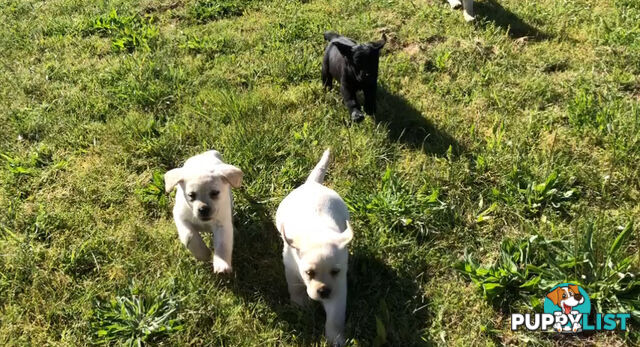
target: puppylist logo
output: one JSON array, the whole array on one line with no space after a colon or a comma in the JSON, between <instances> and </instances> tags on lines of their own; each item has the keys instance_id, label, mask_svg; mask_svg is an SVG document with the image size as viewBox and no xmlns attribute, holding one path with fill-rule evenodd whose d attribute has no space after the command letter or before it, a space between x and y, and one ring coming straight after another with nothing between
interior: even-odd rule
<instances>
[{"instance_id":1,"label":"puppylist logo","mask_svg":"<svg viewBox=\"0 0 640 347\"><path fill-rule=\"evenodd\" d=\"M576 284L562 283L554 287L546 295L544 303L544 313L526 314L515 313L511 315L511 330L515 331L522 327L530 331L546 331L551 329L556 332L565 333L575 333L583 331L603 330L608 331L619 329L623 332L627 330L626 320L631 317L629 313L606 314L600 313L591 314L591 301L585 290Z\"/></svg>"}]
</instances>

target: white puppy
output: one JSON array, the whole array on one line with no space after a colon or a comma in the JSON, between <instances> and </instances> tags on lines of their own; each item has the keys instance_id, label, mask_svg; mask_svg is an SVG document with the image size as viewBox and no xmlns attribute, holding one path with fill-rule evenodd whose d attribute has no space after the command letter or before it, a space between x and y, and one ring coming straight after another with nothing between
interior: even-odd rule
<instances>
[{"instance_id":1,"label":"white puppy","mask_svg":"<svg viewBox=\"0 0 640 347\"><path fill-rule=\"evenodd\" d=\"M459 9L461 6L463 9L463 15L466 21L469 22L475 20L473 8L473 0L448 0L448 1L450 5L453 9Z\"/></svg>"},{"instance_id":2,"label":"white puppy","mask_svg":"<svg viewBox=\"0 0 640 347\"><path fill-rule=\"evenodd\" d=\"M308 297L322 303L326 314L325 335L330 344L340 346L345 344L344 330L347 292L348 245L354 235L349 222L349 214L346 204L336 192L322 185L329 160L329 150L327 150L304 184L292 191L280 204L276 214L276 225L284 240L283 260L291 301L304 306Z\"/></svg>"},{"instance_id":3,"label":"white puppy","mask_svg":"<svg viewBox=\"0 0 640 347\"><path fill-rule=\"evenodd\" d=\"M198 260L207 261L211 260L211 252L202 239L201 233L213 233L213 263L214 273L229 273L232 269L233 228L232 221L232 211L233 199L230 187L238 188L242 182L243 172L237 167L224 163L219 152L212 150L189 158L182 167L168 171L165 175L165 188L168 193L177 186L176 201L173 211L174 220L176 224L180 240Z\"/></svg>"}]
</instances>

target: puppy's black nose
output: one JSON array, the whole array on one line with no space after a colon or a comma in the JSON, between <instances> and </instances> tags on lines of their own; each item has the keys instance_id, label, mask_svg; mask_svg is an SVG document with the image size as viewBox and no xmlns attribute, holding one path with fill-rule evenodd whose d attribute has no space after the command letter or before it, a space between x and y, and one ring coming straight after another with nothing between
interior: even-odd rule
<instances>
[{"instance_id":1,"label":"puppy's black nose","mask_svg":"<svg viewBox=\"0 0 640 347\"><path fill-rule=\"evenodd\" d=\"M582 295L580 294L575 294L574 297L577 301L580 301L582 299Z\"/></svg>"},{"instance_id":2,"label":"puppy's black nose","mask_svg":"<svg viewBox=\"0 0 640 347\"><path fill-rule=\"evenodd\" d=\"M208 216L211 210L212 209L208 206L204 205L205 206L201 206L198 208L198 212L200 216Z\"/></svg>"},{"instance_id":3,"label":"puppy's black nose","mask_svg":"<svg viewBox=\"0 0 640 347\"><path fill-rule=\"evenodd\" d=\"M317 290L317 291L320 297L324 299L325 299L329 297L331 293L331 289L327 287L322 287Z\"/></svg>"}]
</instances>

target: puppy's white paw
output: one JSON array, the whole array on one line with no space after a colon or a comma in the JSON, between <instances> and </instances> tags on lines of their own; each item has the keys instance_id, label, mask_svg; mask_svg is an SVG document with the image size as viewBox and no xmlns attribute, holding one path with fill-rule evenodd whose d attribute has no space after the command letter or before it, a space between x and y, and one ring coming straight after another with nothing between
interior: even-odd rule
<instances>
[{"instance_id":1,"label":"puppy's white paw","mask_svg":"<svg viewBox=\"0 0 640 347\"><path fill-rule=\"evenodd\" d=\"M555 323L553 327L555 331L556 330L558 332L562 332L562 325L561 327L560 323Z\"/></svg>"},{"instance_id":2,"label":"puppy's white paw","mask_svg":"<svg viewBox=\"0 0 640 347\"><path fill-rule=\"evenodd\" d=\"M232 271L232 267L225 261L220 258L216 257L214 257L213 266L214 273L220 274L227 273L231 273Z\"/></svg>"},{"instance_id":3,"label":"puppy's white paw","mask_svg":"<svg viewBox=\"0 0 640 347\"><path fill-rule=\"evenodd\" d=\"M577 323L573 325L572 330L574 332L578 332L582 330L580 324Z\"/></svg>"},{"instance_id":4,"label":"puppy's white paw","mask_svg":"<svg viewBox=\"0 0 640 347\"><path fill-rule=\"evenodd\" d=\"M470 13L465 10L464 12L463 10L463 15L466 22L471 22L475 20L475 16L474 16Z\"/></svg>"}]
</instances>

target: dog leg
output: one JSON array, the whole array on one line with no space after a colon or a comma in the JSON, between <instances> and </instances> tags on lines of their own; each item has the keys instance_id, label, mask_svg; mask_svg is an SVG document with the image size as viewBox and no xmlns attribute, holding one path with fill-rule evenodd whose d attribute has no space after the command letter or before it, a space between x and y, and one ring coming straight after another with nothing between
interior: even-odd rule
<instances>
[{"instance_id":1,"label":"dog leg","mask_svg":"<svg viewBox=\"0 0 640 347\"><path fill-rule=\"evenodd\" d=\"M323 87L327 89L332 89L332 83L333 79L329 71L329 68L328 55L325 54L323 61L321 73Z\"/></svg>"},{"instance_id":2,"label":"dog leg","mask_svg":"<svg viewBox=\"0 0 640 347\"><path fill-rule=\"evenodd\" d=\"M473 0L462 0L463 2L463 15L466 21L469 22L474 21L475 19L473 7Z\"/></svg>"},{"instance_id":3,"label":"dog leg","mask_svg":"<svg viewBox=\"0 0 640 347\"><path fill-rule=\"evenodd\" d=\"M372 115L374 115L376 110L376 98L377 86L374 85L366 88L363 90L364 94L364 110L367 114Z\"/></svg>"},{"instance_id":4,"label":"dog leg","mask_svg":"<svg viewBox=\"0 0 640 347\"><path fill-rule=\"evenodd\" d=\"M213 267L215 273L230 273L232 270L232 260L233 238L233 226L230 221L221 225L216 225L213 235L214 252L213 259Z\"/></svg>"},{"instance_id":5,"label":"dog leg","mask_svg":"<svg viewBox=\"0 0 640 347\"><path fill-rule=\"evenodd\" d=\"M356 99L356 95L355 91L351 91L351 90L344 81L341 85L341 92L345 106L348 108L351 118L352 122L360 122L364 119L364 115L360 109Z\"/></svg>"},{"instance_id":6,"label":"dog leg","mask_svg":"<svg viewBox=\"0 0 640 347\"><path fill-rule=\"evenodd\" d=\"M295 269L285 268L285 276L287 281L288 289L290 296L290 300L294 303L300 306L305 306L309 303L309 299L306 293L306 287L304 283L299 279L299 275L297 274Z\"/></svg>"},{"instance_id":7,"label":"dog leg","mask_svg":"<svg viewBox=\"0 0 640 347\"><path fill-rule=\"evenodd\" d=\"M345 342L344 329L346 305L346 292L344 292L328 301L323 302L326 316L325 329L325 337L332 346L344 346Z\"/></svg>"},{"instance_id":8,"label":"dog leg","mask_svg":"<svg viewBox=\"0 0 640 347\"><path fill-rule=\"evenodd\" d=\"M462 5L462 4L460 0L448 0L449 3L452 9L459 9Z\"/></svg>"},{"instance_id":9,"label":"dog leg","mask_svg":"<svg viewBox=\"0 0 640 347\"><path fill-rule=\"evenodd\" d=\"M211 258L211 252L204 242L199 232L191 230L188 226L184 224L177 218L175 218L177 228L180 240L184 246L188 248L191 253L200 261L208 262Z\"/></svg>"}]
</instances>

